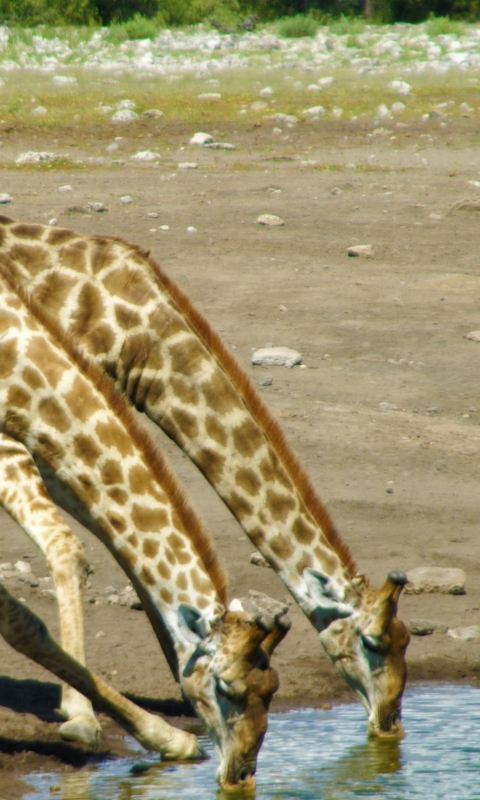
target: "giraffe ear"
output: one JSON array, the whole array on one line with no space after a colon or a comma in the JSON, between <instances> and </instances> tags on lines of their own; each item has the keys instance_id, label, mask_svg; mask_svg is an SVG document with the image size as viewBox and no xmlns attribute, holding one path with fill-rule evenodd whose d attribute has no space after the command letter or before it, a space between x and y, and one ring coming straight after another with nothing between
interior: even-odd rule
<instances>
[{"instance_id":1,"label":"giraffe ear","mask_svg":"<svg viewBox=\"0 0 480 800\"><path fill-rule=\"evenodd\" d=\"M180 631L185 639L192 644L199 646L203 642L210 632L210 627L207 620L197 608L187 604L180 604L178 611L178 621Z\"/></svg>"},{"instance_id":2,"label":"giraffe ear","mask_svg":"<svg viewBox=\"0 0 480 800\"><path fill-rule=\"evenodd\" d=\"M316 570L308 569L304 569L303 576L307 587L308 593L314 607L318 608L322 615L327 614L334 618L349 617L354 611L353 606L348 603L343 602L343 593L342 589L335 581L327 575Z\"/></svg>"}]
</instances>

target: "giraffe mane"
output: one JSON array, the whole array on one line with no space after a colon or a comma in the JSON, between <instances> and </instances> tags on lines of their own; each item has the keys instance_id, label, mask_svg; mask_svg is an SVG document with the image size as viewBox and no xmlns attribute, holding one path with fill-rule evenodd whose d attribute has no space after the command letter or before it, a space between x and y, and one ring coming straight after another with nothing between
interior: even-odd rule
<instances>
[{"instance_id":1,"label":"giraffe mane","mask_svg":"<svg viewBox=\"0 0 480 800\"><path fill-rule=\"evenodd\" d=\"M126 241L120 237L111 237L128 248L150 266L157 279L169 294L192 328L212 353L241 396L252 415L261 428L269 443L281 462L308 512L321 529L332 548L337 554L348 573L352 576L357 572L356 564L348 546L341 538L327 509L320 499L307 473L286 440L280 425L260 396L249 377L223 343L221 338L186 294L152 257L150 252Z\"/></svg>"},{"instance_id":2,"label":"giraffe mane","mask_svg":"<svg viewBox=\"0 0 480 800\"><path fill-rule=\"evenodd\" d=\"M25 289L14 280L4 265L0 263L0 274L38 320L56 340L103 396L116 416L125 426L129 434L151 468L154 475L174 507L184 527L185 531L212 581L219 599L224 606L227 604L227 574L215 550L212 539L188 501L186 496L177 479L148 432L138 418L136 413L116 388L108 375L91 359L83 355L75 345L61 330L59 325L30 297ZM0 222L7 221L6 217L0 218Z\"/></svg>"}]
</instances>

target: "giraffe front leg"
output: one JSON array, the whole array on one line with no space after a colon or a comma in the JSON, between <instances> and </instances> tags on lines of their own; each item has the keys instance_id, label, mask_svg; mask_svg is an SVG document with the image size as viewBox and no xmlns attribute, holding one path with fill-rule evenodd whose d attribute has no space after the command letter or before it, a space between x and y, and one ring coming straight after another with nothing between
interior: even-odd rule
<instances>
[{"instance_id":1,"label":"giraffe front leg","mask_svg":"<svg viewBox=\"0 0 480 800\"><path fill-rule=\"evenodd\" d=\"M83 629L82 597L86 574L86 561L81 544L65 523L47 492L33 459L22 443L0 433L0 503L10 515L32 539L46 557L57 591L62 645L69 654L80 663L85 664ZM61 713L68 719L60 728L60 734L67 740L82 741L89 745L95 744L99 737L100 729L90 701L71 686L65 685L62 689Z\"/></svg>"},{"instance_id":2,"label":"giraffe front leg","mask_svg":"<svg viewBox=\"0 0 480 800\"><path fill-rule=\"evenodd\" d=\"M160 717L149 713L137 706L111 687L64 651L52 638L43 622L25 605L10 595L4 586L0 583L0 634L15 649L43 666L87 696L131 734L146 748L158 751L164 758L180 760L201 758L205 756L194 735L171 726Z\"/></svg>"}]
</instances>

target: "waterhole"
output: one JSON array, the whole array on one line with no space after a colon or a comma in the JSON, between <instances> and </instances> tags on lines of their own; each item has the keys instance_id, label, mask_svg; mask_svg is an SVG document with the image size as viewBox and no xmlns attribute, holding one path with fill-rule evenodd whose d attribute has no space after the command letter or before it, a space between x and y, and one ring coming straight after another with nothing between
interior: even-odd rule
<instances>
[{"instance_id":1,"label":"waterhole","mask_svg":"<svg viewBox=\"0 0 480 800\"><path fill-rule=\"evenodd\" d=\"M305 800L347 800L354 798L385 800L445 800L480 800L480 691L471 687L448 685L410 687L404 697L403 718L406 736L402 742L367 740L365 713L359 704L339 705L328 711L317 709L301 709L270 715L268 731L258 760L256 800L298 799ZM216 761L209 741L202 738L202 743L212 757L208 761L186 764L161 764L157 756L142 754L133 739L131 757L111 760L66 776L51 774L31 774L28 779L33 789L24 796L24 800L167 800L217 800L226 796L219 792L215 779Z\"/></svg>"}]
</instances>

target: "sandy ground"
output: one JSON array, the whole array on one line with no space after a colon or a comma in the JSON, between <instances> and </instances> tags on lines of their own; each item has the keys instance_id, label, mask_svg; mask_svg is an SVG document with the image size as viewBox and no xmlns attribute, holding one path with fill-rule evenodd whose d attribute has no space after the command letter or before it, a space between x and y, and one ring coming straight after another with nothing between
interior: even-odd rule
<instances>
[{"instance_id":1,"label":"sandy ground","mask_svg":"<svg viewBox=\"0 0 480 800\"><path fill-rule=\"evenodd\" d=\"M288 132L289 140L272 134L273 125L222 127L224 139L238 146L234 152L213 152L187 146L192 130L165 126L158 141L147 136L142 120L122 129L124 166L63 171L0 171L0 190L11 193L15 201L1 210L16 219L45 222L56 216L59 224L90 233L119 234L150 249L220 331L254 381L269 374L273 385L259 388L306 467L362 570L380 585L390 570L427 565L462 567L468 575L466 596L403 596L398 614L404 619L429 618L453 627L480 623L480 564L478 535L480 412L479 345L464 337L480 327L480 207L456 205L480 195L467 181L480 178L480 147L476 122L461 118L442 127L436 119L373 135L373 125L356 123L302 124ZM142 612L106 604L105 587L123 588L127 580L90 533L78 530L94 569L89 590L100 602L85 605L88 664L101 675L148 706L174 715L185 713L180 694ZM51 676L4 646L0 652L0 799L14 800L26 789L18 780L34 770L73 770L92 755L61 742L57 734L58 689ZM287 594L272 571L250 565L252 546L211 490L169 440L160 442L211 531L229 571L232 597L255 587L283 600ZM292 605L293 629L274 656L282 683L274 706L325 703L349 698L348 690L322 651L312 627ZM408 653L410 680L478 681L480 642L462 642L437 634L413 638ZM23 534L2 514L0 532L0 562L28 559L37 578L47 576L46 565ZM100 156L119 129L106 125L105 130L61 131L55 146L59 151L75 144L77 153ZM252 368L250 351L267 343L300 349L307 369ZM36 589L11 578L6 586L25 600L57 631L56 605ZM25 129L2 131L5 156L27 150L51 149L49 141ZM105 735L98 755L121 753L125 746L119 729L104 717ZM170 152L160 166L128 164L128 154L147 148L166 150ZM68 213L68 205L86 206L90 200L103 201L110 209L104 213ZM353 244L372 244L374 259L348 259L346 249ZM258 214L278 214L286 224L269 229L255 224ZM199 169L175 169L183 161L197 161ZM131 193L134 202L124 206L118 198ZM69 183L73 192L57 191Z\"/></svg>"}]
</instances>

